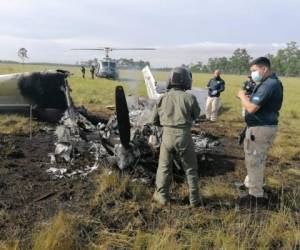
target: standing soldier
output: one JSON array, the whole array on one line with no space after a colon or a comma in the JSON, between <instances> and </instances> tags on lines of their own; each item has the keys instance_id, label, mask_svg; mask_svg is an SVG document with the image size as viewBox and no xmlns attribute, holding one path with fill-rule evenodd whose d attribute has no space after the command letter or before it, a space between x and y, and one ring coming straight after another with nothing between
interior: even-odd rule
<instances>
[{"instance_id":1,"label":"standing soldier","mask_svg":"<svg viewBox=\"0 0 300 250\"><path fill-rule=\"evenodd\" d=\"M175 154L180 158L180 162L185 172L189 189L189 198L191 206L197 206L200 204L200 200L198 186L198 171L197 160L191 134L191 128L193 120L197 119L200 113L200 109L196 98L192 95L185 92L185 90L191 89L192 81L192 75L190 71L182 67L172 69L168 83L168 92L159 99L155 107L152 119L152 124L164 127L163 128L162 142L160 149L159 164L156 176L156 190L152 199L162 205L167 205L170 201L169 193L172 177L173 158Z\"/></svg>"},{"instance_id":2,"label":"standing soldier","mask_svg":"<svg viewBox=\"0 0 300 250\"><path fill-rule=\"evenodd\" d=\"M93 65L92 65L90 70L91 74L91 78L94 79L95 70L95 66Z\"/></svg>"},{"instance_id":3,"label":"standing soldier","mask_svg":"<svg viewBox=\"0 0 300 250\"><path fill-rule=\"evenodd\" d=\"M257 83L257 85L251 95L247 96L246 91L241 89L238 93L238 97L240 98L242 106L246 110L245 119L247 126L244 142L245 163L247 170L247 175L245 179L243 189L248 189L248 194L240 197L237 202L240 206L247 205L245 206L267 205L268 200L264 196L263 184L264 180L264 171L266 163L267 153L271 146L277 131L278 120L279 112L281 108L283 100L283 87L281 82L278 78L275 73L272 73L269 59L265 57L256 58L250 65L251 75L253 81Z\"/></svg>"},{"instance_id":4,"label":"standing soldier","mask_svg":"<svg viewBox=\"0 0 300 250\"><path fill-rule=\"evenodd\" d=\"M206 119L214 122L215 121L217 120L218 110L220 106L220 93L224 91L225 89L225 81L220 77L221 75L221 71L217 69L217 70L214 71L214 77L210 80L209 81L207 86L208 88L208 96L206 104Z\"/></svg>"},{"instance_id":5,"label":"standing soldier","mask_svg":"<svg viewBox=\"0 0 300 250\"><path fill-rule=\"evenodd\" d=\"M84 66L82 64L81 68L82 78L85 78L85 74L86 70Z\"/></svg>"}]
</instances>

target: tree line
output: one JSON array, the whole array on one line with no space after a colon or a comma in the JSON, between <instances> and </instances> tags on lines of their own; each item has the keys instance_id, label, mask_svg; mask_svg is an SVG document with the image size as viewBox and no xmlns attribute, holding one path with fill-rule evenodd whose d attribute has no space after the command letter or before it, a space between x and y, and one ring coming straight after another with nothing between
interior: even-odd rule
<instances>
[{"instance_id":1,"label":"tree line","mask_svg":"<svg viewBox=\"0 0 300 250\"><path fill-rule=\"evenodd\" d=\"M220 69L223 73L238 74L245 74L249 73L249 64L253 58L249 54L247 50L242 48L237 48L233 53L231 57L217 57L209 58L207 64L203 64L201 61L195 64L183 65L189 68L193 72L197 72L210 73L216 69ZM271 54L264 55L270 59L273 71L277 72L277 74L284 76L300 76L300 51L298 46L296 42L292 41L287 43L285 48L279 49L275 55Z\"/></svg>"},{"instance_id":2,"label":"tree line","mask_svg":"<svg viewBox=\"0 0 300 250\"><path fill-rule=\"evenodd\" d=\"M116 60L118 67L122 69L137 69L141 70L142 69L146 66L150 66L150 62L141 60L135 61L132 59L121 58Z\"/></svg>"}]
</instances>

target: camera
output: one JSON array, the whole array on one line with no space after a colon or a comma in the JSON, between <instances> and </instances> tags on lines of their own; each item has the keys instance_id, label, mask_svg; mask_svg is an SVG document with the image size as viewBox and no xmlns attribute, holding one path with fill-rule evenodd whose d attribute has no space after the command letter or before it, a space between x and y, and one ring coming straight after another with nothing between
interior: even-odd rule
<instances>
[{"instance_id":1,"label":"camera","mask_svg":"<svg viewBox=\"0 0 300 250\"><path fill-rule=\"evenodd\" d=\"M246 91L246 95L249 95L250 96L253 92L256 86L256 83L252 80L251 76L248 76L248 80L247 81L243 83L242 88L242 89Z\"/></svg>"}]
</instances>

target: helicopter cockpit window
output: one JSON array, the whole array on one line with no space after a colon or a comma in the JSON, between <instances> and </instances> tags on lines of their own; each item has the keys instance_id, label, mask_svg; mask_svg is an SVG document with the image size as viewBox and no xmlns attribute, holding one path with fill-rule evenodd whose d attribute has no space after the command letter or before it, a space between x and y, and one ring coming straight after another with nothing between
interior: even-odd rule
<instances>
[{"instance_id":1,"label":"helicopter cockpit window","mask_svg":"<svg viewBox=\"0 0 300 250\"><path fill-rule=\"evenodd\" d=\"M108 67L108 62L102 62L103 67Z\"/></svg>"}]
</instances>

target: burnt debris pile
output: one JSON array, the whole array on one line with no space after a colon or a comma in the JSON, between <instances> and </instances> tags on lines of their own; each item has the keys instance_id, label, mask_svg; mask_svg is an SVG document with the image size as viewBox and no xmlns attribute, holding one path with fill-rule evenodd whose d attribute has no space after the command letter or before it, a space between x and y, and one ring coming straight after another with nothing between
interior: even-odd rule
<instances>
[{"instance_id":1,"label":"burnt debris pile","mask_svg":"<svg viewBox=\"0 0 300 250\"><path fill-rule=\"evenodd\" d=\"M55 178L69 177L76 176L85 176L100 167L110 167L117 166L119 169L131 172L133 180L138 180L149 184L154 178L157 166L162 132L161 128L152 125L148 123L151 112L151 107L152 103L148 101L139 102L138 99L127 98L128 102L128 107L126 100L116 101L116 114L107 119L91 120L87 113L73 107L69 107L64 114L55 130L56 139L54 152L49 154L51 163L51 167L47 171ZM214 136L204 133L194 133L193 138L197 154L203 155L207 153L219 152L222 150L222 146ZM174 158L175 172L178 176L182 175L182 171L180 167L180 162ZM124 95L120 95L116 94L116 98L124 98ZM122 87L117 90L124 93Z\"/></svg>"},{"instance_id":2,"label":"burnt debris pile","mask_svg":"<svg viewBox=\"0 0 300 250\"><path fill-rule=\"evenodd\" d=\"M116 113L109 119L92 114L83 107L75 107L70 92L68 81L69 72L62 70L40 72L12 74L0 76L0 84L3 90L0 94L0 101L6 111L11 103L17 106L33 107L34 114L42 120L58 123L55 131L45 129L49 133L54 133L55 143L53 152L49 153L50 166L47 171L55 178L78 176L85 176L102 166L116 166L123 171L130 171L135 179L143 178L148 180L154 177L158 162L162 131L160 127L153 126L149 122L154 101L149 99L132 96L126 98L122 86L116 87L115 98ZM196 152L200 155L217 151L222 148L217 139L205 133L195 133L193 136ZM178 160L174 159L175 171L181 176L182 171Z\"/></svg>"},{"instance_id":3,"label":"burnt debris pile","mask_svg":"<svg viewBox=\"0 0 300 250\"><path fill-rule=\"evenodd\" d=\"M56 139L54 152L49 154L50 160L52 166L48 169L48 172L53 174L56 178L69 177L76 175L85 176L98 168L100 164L105 165L109 155L107 151L104 147L101 141L100 131L103 127L103 124L99 123L97 127L84 116L74 109L68 109L64 114L54 132Z\"/></svg>"}]
</instances>

